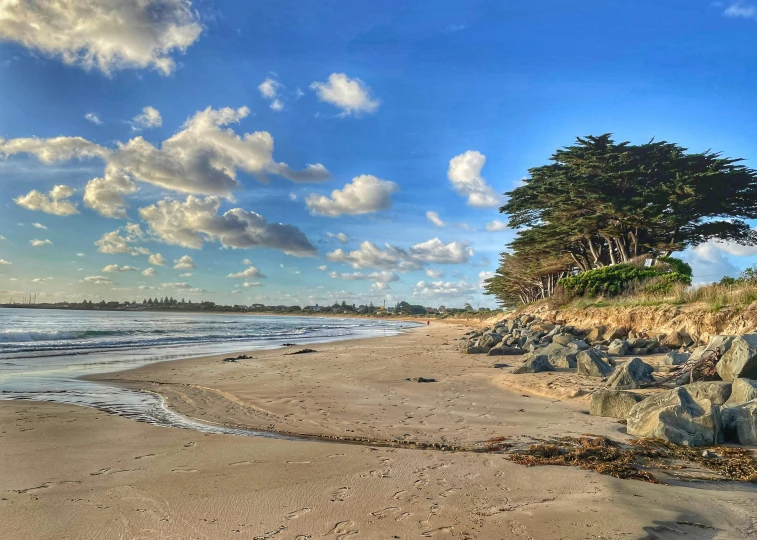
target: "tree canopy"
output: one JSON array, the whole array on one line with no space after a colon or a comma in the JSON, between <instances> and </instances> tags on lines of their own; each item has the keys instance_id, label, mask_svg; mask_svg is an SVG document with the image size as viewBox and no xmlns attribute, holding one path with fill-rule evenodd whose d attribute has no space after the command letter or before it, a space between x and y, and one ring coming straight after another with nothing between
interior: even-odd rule
<instances>
[{"instance_id":1,"label":"tree canopy","mask_svg":"<svg viewBox=\"0 0 757 540\"><path fill-rule=\"evenodd\" d=\"M550 296L558 280L570 275L641 258L665 256L712 239L748 244L757 244L753 230L744 220L757 218L757 172L741 164L741 159L726 158L715 152L688 153L687 149L673 143L652 140L640 145L614 141L611 134L578 138L574 145L555 151L548 164L530 169L522 185L507 193L508 201L499 211L508 214L508 226L519 231L501 258L499 270L486 282L486 290L506 306Z\"/></svg>"}]
</instances>

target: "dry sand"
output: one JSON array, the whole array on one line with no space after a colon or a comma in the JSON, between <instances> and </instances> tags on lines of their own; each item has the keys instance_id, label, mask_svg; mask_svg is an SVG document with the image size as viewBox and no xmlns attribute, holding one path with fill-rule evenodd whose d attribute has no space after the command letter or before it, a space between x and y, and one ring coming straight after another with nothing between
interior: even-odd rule
<instances>
[{"instance_id":1,"label":"dry sand","mask_svg":"<svg viewBox=\"0 0 757 540\"><path fill-rule=\"evenodd\" d=\"M515 443L557 435L593 433L624 439L624 427L611 419L589 417L582 399L561 401L508 391L508 368L492 368L492 361L513 362L510 358L460 355L453 340L465 330L460 326L437 324L396 337L314 345L318 353L285 356L289 349L251 353L254 359L225 364L215 357L154 364L132 371L100 377L162 393L174 409L205 421L321 437L367 440L376 444L273 440L157 427L83 408L26 402L0 402L0 539L168 539L447 538L494 539L633 538L757 538L757 493L752 486L733 483L696 482L661 485L612 478L572 468L544 467L526 468L510 462L505 455L387 447L401 440L475 448L490 438L502 436ZM419 376L437 379L437 383L414 383L405 379Z\"/></svg>"}]
</instances>

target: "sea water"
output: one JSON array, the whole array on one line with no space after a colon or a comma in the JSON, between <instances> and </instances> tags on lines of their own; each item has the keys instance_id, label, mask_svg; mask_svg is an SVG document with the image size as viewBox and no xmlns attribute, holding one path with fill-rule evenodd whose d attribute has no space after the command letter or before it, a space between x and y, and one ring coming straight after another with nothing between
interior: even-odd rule
<instances>
[{"instance_id":1,"label":"sea water","mask_svg":"<svg viewBox=\"0 0 757 540\"><path fill-rule=\"evenodd\" d=\"M202 356L277 348L286 343L301 345L338 340L395 335L414 324L400 321L322 317L255 316L239 314L217 314L123 311L90 311L16 308L0 308L0 400L14 399L56 402L90 407L157 425L194 429L207 432L262 436L270 434L210 425L192 420L167 409L162 398L156 394L128 389L112 383L81 380L82 376L125 370L156 362Z\"/></svg>"}]
</instances>

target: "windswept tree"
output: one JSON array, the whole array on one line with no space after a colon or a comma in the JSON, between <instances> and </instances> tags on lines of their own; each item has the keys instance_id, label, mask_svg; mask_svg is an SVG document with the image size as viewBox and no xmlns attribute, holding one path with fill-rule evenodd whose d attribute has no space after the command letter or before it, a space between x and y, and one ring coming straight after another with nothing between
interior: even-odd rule
<instances>
[{"instance_id":1,"label":"windswept tree","mask_svg":"<svg viewBox=\"0 0 757 540\"><path fill-rule=\"evenodd\" d=\"M566 273L583 272L619 263L625 263L642 256L660 257L713 239L751 245L757 243L754 232L744 220L757 218L757 172L741 164L741 159L726 158L715 152L689 153L677 144L653 140L645 144L616 143L610 134L576 139L575 145L555 151L548 164L530 169L523 185L507 193L508 201L499 210L509 216L509 226L518 232L494 277L486 281L487 292L506 304L519 295L525 303L551 295L550 284Z\"/></svg>"}]
</instances>

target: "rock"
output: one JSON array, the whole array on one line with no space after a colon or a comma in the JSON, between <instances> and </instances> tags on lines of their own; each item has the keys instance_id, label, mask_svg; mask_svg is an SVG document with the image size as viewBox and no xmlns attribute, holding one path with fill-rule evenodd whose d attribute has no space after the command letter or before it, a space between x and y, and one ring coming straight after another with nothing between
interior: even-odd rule
<instances>
[{"instance_id":1,"label":"rock","mask_svg":"<svg viewBox=\"0 0 757 540\"><path fill-rule=\"evenodd\" d=\"M630 330L628 334L627 339L630 341L635 339L640 336L635 332L636 331Z\"/></svg>"},{"instance_id":2,"label":"rock","mask_svg":"<svg viewBox=\"0 0 757 540\"><path fill-rule=\"evenodd\" d=\"M603 334L603 339L611 342L626 337L627 333L623 328L619 328L610 328Z\"/></svg>"},{"instance_id":3,"label":"rock","mask_svg":"<svg viewBox=\"0 0 757 540\"><path fill-rule=\"evenodd\" d=\"M548 371L553 371L556 369L549 363L547 355L540 354L527 359L523 365L517 368L513 372L514 374L533 373Z\"/></svg>"},{"instance_id":4,"label":"rock","mask_svg":"<svg viewBox=\"0 0 757 540\"><path fill-rule=\"evenodd\" d=\"M708 449L707 449L702 452L701 456L704 458L709 459L717 458L720 456L714 452Z\"/></svg>"},{"instance_id":5,"label":"rock","mask_svg":"<svg viewBox=\"0 0 757 540\"><path fill-rule=\"evenodd\" d=\"M516 347L511 347L501 343L488 351L488 356L505 355L522 355L526 353L524 350Z\"/></svg>"},{"instance_id":6,"label":"rock","mask_svg":"<svg viewBox=\"0 0 757 540\"><path fill-rule=\"evenodd\" d=\"M480 339L479 345L485 347L489 347L489 348L493 347L502 341L502 336L495 333L490 332L484 334Z\"/></svg>"},{"instance_id":7,"label":"rock","mask_svg":"<svg viewBox=\"0 0 757 540\"><path fill-rule=\"evenodd\" d=\"M535 317L534 317L530 315L524 315L520 317L520 325L522 326L526 326L530 322L535 320Z\"/></svg>"},{"instance_id":8,"label":"rock","mask_svg":"<svg viewBox=\"0 0 757 540\"><path fill-rule=\"evenodd\" d=\"M577 351L566 347L556 343L553 343L539 350L539 353L547 355L550 363L554 366L560 368L576 368L576 357Z\"/></svg>"},{"instance_id":9,"label":"rock","mask_svg":"<svg viewBox=\"0 0 757 540\"><path fill-rule=\"evenodd\" d=\"M588 344L585 341L581 340L577 340L573 339L575 340L567 344L567 347L574 350L579 351L586 350L590 348Z\"/></svg>"},{"instance_id":10,"label":"rock","mask_svg":"<svg viewBox=\"0 0 757 540\"><path fill-rule=\"evenodd\" d=\"M733 339L730 347L717 364L717 371L721 378L726 381L732 381L739 377L757 379L757 334L747 334Z\"/></svg>"},{"instance_id":11,"label":"rock","mask_svg":"<svg viewBox=\"0 0 757 540\"><path fill-rule=\"evenodd\" d=\"M555 325L544 321L533 323L530 328L535 331L542 332L544 336L553 329L554 329Z\"/></svg>"},{"instance_id":12,"label":"rock","mask_svg":"<svg viewBox=\"0 0 757 540\"><path fill-rule=\"evenodd\" d=\"M624 340L619 339L615 339L609 344L607 353L611 355L622 356L626 355L628 352L628 342Z\"/></svg>"},{"instance_id":13,"label":"rock","mask_svg":"<svg viewBox=\"0 0 757 540\"><path fill-rule=\"evenodd\" d=\"M635 355L644 355L648 354L650 350L646 347L636 347L631 350L631 353Z\"/></svg>"},{"instance_id":14,"label":"rock","mask_svg":"<svg viewBox=\"0 0 757 540\"><path fill-rule=\"evenodd\" d=\"M632 340L629 340L629 346L631 349L645 347L647 343L647 339L643 337L639 336Z\"/></svg>"},{"instance_id":15,"label":"rock","mask_svg":"<svg viewBox=\"0 0 757 540\"><path fill-rule=\"evenodd\" d=\"M638 437L652 437L687 446L708 446L720 443L723 439L723 432L719 407L708 400L695 401L682 386L648 398L633 406L627 418L627 430L629 434Z\"/></svg>"},{"instance_id":16,"label":"rock","mask_svg":"<svg viewBox=\"0 0 757 540\"><path fill-rule=\"evenodd\" d=\"M586 337L586 341L593 342L602 340L602 338L604 331L604 327L598 326L593 328L587 333Z\"/></svg>"},{"instance_id":17,"label":"rock","mask_svg":"<svg viewBox=\"0 0 757 540\"><path fill-rule=\"evenodd\" d=\"M654 369L651 365L647 364L638 358L634 358L626 362L623 366L616 370L608 380L607 387L614 390L624 390L640 388L644 383L654 383L654 378L652 375Z\"/></svg>"},{"instance_id":18,"label":"rock","mask_svg":"<svg viewBox=\"0 0 757 540\"><path fill-rule=\"evenodd\" d=\"M682 331L674 331L665 336L661 341L662 345L672 348L677 349L684 346L689 346L694 342L691 338L685 331L681 330Z\"/></svg>"},{"instance_id":19,"label":"rock","mask_svg":"<svg viewBox=\"0 0 757 540\"><path fill-rule=\"evenodd\" d=\"M569 334L559 334L552 337L552 343L553 343L565 346L571 342L575 340L575 337Z\"/></svg>"},{"instance_id":20,"label":"rock","mask_svg":"<svg viewBox=\"0 0 757 540\"><path fill-rule=\"evenodd\" d=\"M613 367L606 363L600 354L592 348L577 354L577 374L595 377L605 377L613 372Z\"/></svg>"},{"instance_id":21,"label":"rock","mask_svg":"<svg viewBox=\"0 0 757 540\"><path fill-rule=\"evenodd\" d=\"M430 383L437 382L436 380L432 378L416 377L414 378L407 378L406 380L411 382L424 383Z\"/></svg>"},{"instance_id":22,"label":"rock","mask_svg":"<svg viewBox=\"0 0 757 540\"><path fill-rule=\"evenodd\" d=\"M757 381L744 378L739 378L732 382L732 389L731 394L726 403L727 406L735 405L757 399Z\"/></svg>"},{"instance_id":23,"label":"rock","mask_svg":"<svg viewBox=\"0 0 757 540\"><path fill-rule=\"evenodd\" d=\"M701 381L688 384L683 386L689 393L696 402L702 399L709 399L714 405L723 406L732 394L732 383L721 381Z\"/></svg>"},{"instance_id":24,"label":"rock","mask_svg":"<svg viewBox=\"0 0 757 540\"><path fill-rule=\"evenodd\" d=\"M663 365L674 366L680 365L684 363L688 360L690 355L687 353L682 353L674 351L670 351L663 359Z\"/></svg>"},{"instance_id":25,"label":"rock","mask_svg":"<svg viewBox=\"0 0 757 540\"><path fill-rule=\"evenodd\" d=\"M590 415L597 416L625 419L632 407L646 397L637 393L611 390L598 390L592 394L591 402L589 411Z\"/></svg>"},{"instance_id":26,"label":"rock","mask_svg":"<svg viewBox=\"0 0 757 540\"><path fill-rule=\"evenodd\" d=\"M725 437L726 442L732 442L744 445L757 445L757 399L744 403L727 407L721 411Z\"/></svg>"},{"instance_id":27,"label":"rock","mask_svg":"<svg viewBox=\"0 0 757 540\"><path fill-rule=\"evenodd\" d=\"M734 340L737 336L724 335L712 336L706 346L697 348L692 354L690 358L695 361L701 359L704 355L716 351L719 347L721 355L724 355L730 348Z\"/></svg>"},{"instance_id":28,"label":"rock","mask_svg":"<svg viewBox=\"0 0 757 540\"><path fill-rule=\"evenodd\" d=\"M490 349L485 347L475 346L470 346L464 349L461 351L465 354L486 354L488 353Z\"/></svg>"}]
</instances>

